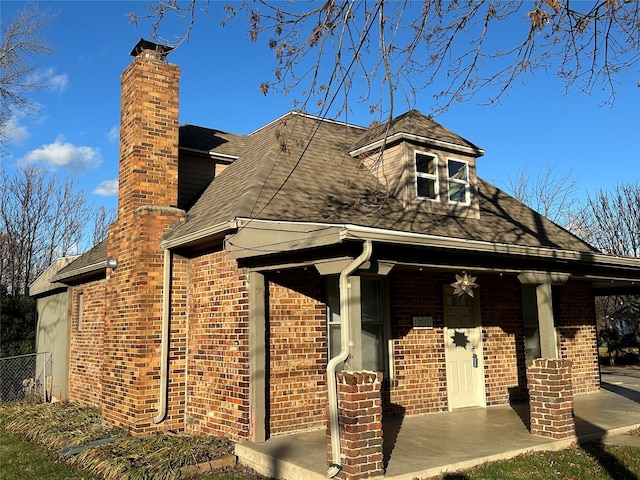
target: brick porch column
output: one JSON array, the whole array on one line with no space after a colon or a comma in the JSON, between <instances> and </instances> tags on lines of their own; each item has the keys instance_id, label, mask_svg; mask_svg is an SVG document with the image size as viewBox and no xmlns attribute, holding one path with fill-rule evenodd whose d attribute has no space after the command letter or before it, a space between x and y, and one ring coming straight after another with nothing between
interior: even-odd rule
<instances>
[{"instance_id":1,"label":"brick porch column","mask_svg":"<svg viewBox=\"0 0 640 480\"><path fill-rule=\"evenodd\" d=\"M338 401L341 456L342 460L342 471L335 477L344 480L356 480L384 476L383 463L383 450L381 385L382 377L382 372L348 372L342 371L337 373L337 385ZM327 431L327 446L328 464L332 463L330 428Z\"/></svg>"},{"instance_id":2,"label":"brick porch column","mask_svg":"<svg viewBox=\"0 0 640 480\"><path fill-rule=\"evenodd\" d=\"M548 359L536 359L527 370L527 376L530 399L530 434L559 439L575 436L575 425L573 411L574 406L571 370L572 362L568 360Z\"/></svg>"}]
</instances>

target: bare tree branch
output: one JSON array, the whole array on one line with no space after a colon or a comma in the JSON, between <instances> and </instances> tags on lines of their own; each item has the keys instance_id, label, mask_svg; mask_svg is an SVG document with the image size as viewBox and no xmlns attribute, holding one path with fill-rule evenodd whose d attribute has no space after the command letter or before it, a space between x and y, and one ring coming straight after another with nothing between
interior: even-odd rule
<instances>
[{"instance_id":1,"label":"bare tree branch","mask_svg":"<svg viewBox=\"0 0 640 480\"><path fill-rule=\"evenodd\" d=\"M589 94L598 86L605 90L604 103L614 104L618 78L640 59L640 2L625 0L593 0L578 2L567 0L504 1L492 0L470 0L464 1L426 0L422 2L381 0L327 0L322 2L246 0L239 4L226 4L223 25L235 17L245 17L252 42L264 39L274 53L274 78L261 83L260 88L265 94L271 91L290 92L302 87L302 98L297 105L304 110L318 107L318 114L337 116L349 113L349 92L357 87L360 103L369 102L370 111L389 117L394 97L401 93L410 109L421 91L434 99L434 113L444 111L455 102L467 101L483 92L487 103L497 102L517 81L524 81L536 72L551 70L564 80L567 90L574 86ZM154 36L158 39L160 26L167 15L174 14L186 20L187 27L171 43L178 46L187 41L196 21L211 6L210 2L155 0L144 15L131 14L131 20L150 19ZM332 108L323 100L339 94L342 103L332 102ZM379 29L370 29L376 17Z\"/></svg>"},{"instance_id":2,"label":"bare tree branch","mask_svg":"<svg viewBox=\"0 0 640 480\"><path fill-rule=\"evenodd\" d=\"M576 176L570 171L561 176L556 172L557 165L548 164L545 169L534 174L529 171L526 166L518 170L515 177L507 179L507 188L515 198L527 205L559 225L572 231L578 228L576 220L577 190L580 178Z\"/></svg>"},{"instance_id":3,"label":"bare tree branch","mask_svg":"<svg viewBox=\"0 0 640 480\"><path fill-rule=\"evenodd\" d=\"M0 281L13 294L27 294L30 283L56 258L75 252L83 237L83 227L91 214L86 195L82 191L75 192L76 186L72 178L68 177L60 182L56 176L50 176L42 169L33 166L19 170L14 177L9 177L5 171L0 172L0 237L2 241Z\"/></svg>"},{"instance_id":4,"label":"bare tree branch","mask_svg":"<svg viewBox=\"0 0 640 480\"><path fill-rule=\"evenodd\" d=\"M0 46L0 153L3 153L4 147L8 139L7 125L13 115L30 113L33 105L29 97L30 92L47 87L31 75L38 66L33 62L34 57L51 53L51 49L47 46L42 34L49 24L51 16L32 7L26 7L8 24L0 23L0 28L2 32L2 42Z\"/></svg>"},{"instance_id":5,"label":"bare tree branch","mask_svg":"<svg viewBox=\"0 0 640 480\"><path fill-rule=\"evenodd\" d=\"M589 197L587 207L584 212L586 226L589 233L589 239L595 246L608 253L640 257L640 182L620 183L611 191L599 190L593 197Z\"/></svg>"}]
</instances>

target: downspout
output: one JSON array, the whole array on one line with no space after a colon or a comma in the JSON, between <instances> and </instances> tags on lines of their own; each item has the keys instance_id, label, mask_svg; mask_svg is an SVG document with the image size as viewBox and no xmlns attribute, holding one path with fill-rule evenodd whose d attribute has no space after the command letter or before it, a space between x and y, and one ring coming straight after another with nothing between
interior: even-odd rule
<instances>
[{"instance_id":1,"label":"downspout","mask_svg":"<svg viewBox=\"0 0 640 480\"><path fill-rule=\"evenodd\" d=\"M341 469L340 435L339 430L336 367L348 358L351 340L349 333L349 315L350 309L349 276L371 258L372 250L372 240L366 240L363 245L363 252L342 270L339 277L340 315L341 341L341 352L328 362L327 369L328 394L329 398L329 414L332 455L332 462L327 472L329 478L335 477Z\"/></svg>"},{"instance_id":2,"label":"downspout","mask_svg":"<svg viewBox=\"0 0 640 480\"><path fill-rule=\"evenodd\" d=\"M164 249L163 289L162 296L162 316L161 339L161 353L160 376L159 399L159 404L156 417L153 418L153 422L158 425L165 419L167 412L168 378L169 344L170 338L169 324L170 322L170 300L171 278L171 263L172 257L170 249Z\"/></svg>"}]
</instances>

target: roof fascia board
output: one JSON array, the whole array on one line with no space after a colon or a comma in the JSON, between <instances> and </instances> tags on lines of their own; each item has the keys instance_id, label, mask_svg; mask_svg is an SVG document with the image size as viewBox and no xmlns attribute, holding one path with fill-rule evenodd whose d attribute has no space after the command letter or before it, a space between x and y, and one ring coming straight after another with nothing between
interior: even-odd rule
<instances>
[{"instance_id":1,"label":"roof fascia board","mask_svg":"<svg viewBox=\"0 0 640 480\"><path fill-rule=\"evenodd\" d=\"M230 257L236 259L253 257L337 244L341 243L341 227L329 224L300 223L292 222L253 221L238 221L238 232L232 236L228 237L225 242L225 247Z\"/></svg>"},{"instance_id":2,"label":"roof fascia board","mask_svg":"<svg viewBox=\"0 0 640 480\"><path fill-rule=\"evenodd\" d=\"M179 150L187 152L194 153L213 158L218 157L225 160L238 160L239 156L217 153L212 150L202 150L193 148L185 147L179 147Z\"/></svg>"},{"instance_id":3,"label":"roof fascia board","mask_svg":"<svg viewBox=\"0 0 640 480\"><path fill-rule=\"evenodd\" d=\"M163 240L161 243L161 248L166 249L172 249L194 243L197 243L210 237L216 237L238 228L236 220L232 218L232 220L213 225L197 231L169 240Z\"/></svg>"},{"instance_id":4,"label":"roof fascia board","mask_svg":"<svg viewBox=\"0 0 640 480\"><path fill-rule=\"evenodd\" d=\"M102 260L102 261L87 265L83 267L76 269L70 271L63 274L58 274L52 277L51 280L53 282L60 282L64 283L64 280L68 280L72 278L87 274L104 270L108 267L108 260Z\"/></svg>"},{"instance_id":5,"label":"roof fascia board","mask_svg":"<svg viewBox=\"0 0 640 480\"><path fill-rule=\"evenodd\" d=\"M243 228L250 224L257 225L264 225L263 230L282 230L284 225L288 228L301 225L323 229L335 227L340 229L340 240L371 240L383 242L419 246L436 247L475 252L535 257L545 259L576 262L585 261L603 266L620 267L635 269L640 269L640 258L612 255L593 252L584 252L538 247L507 244L457 238L409 232L388 230L351 224L334 224L314 222L298 222L262 220L243 218L236 218L238 228Z\"/></svg>"},{"instance_id":6,"label":"roof fascia board","mask_svg":"<svg viewBox=\"0 0 640 480\"><path fill-rule=\"evenodd\" d=\"M537 258L558 261L590 263L603 267L628 269L639 273L629 277L615 276L619 280L640 277L640 258L615 256L594 252L582 252L547 248L496 243L408 232L394 231L350 224L334 224L314 222L302 222L259 220L239 217L162 243L162 247L171 249L200 241L211 236L218 236L223 233L250 228L263 232L296 231L297 239L283 239L269 247L286 246L293 251L297 240L304 241L305 236L318 236L319 231L324 230L326 238L320 243L324 245L343 242L345 240L370 240L388 243L441 248L478 253L485 253ZM614 277L601 275L591 275L592 280L606 280ZM236 247L233 258L241 258L245 256L238 252L244 247ZM268 253L248 246L253 252L252 256ZM301 245L297 248L305 248Z\"/></svg>"},{"instance_id":7,"label":"roof fascia board","mask_svg":"<svg viewBox=\"0 0 640 480\"><path fill-rule=\"evenodd\" d=\"M348 153L353 157L356 157L361 154L389 143L396 142L394 141L408 140L420 143L425 143L434 146L447 148L472 154L479 156L483 156L485 152L480 148L473 148L466 146L422 136L403 132L399 132L364 146Z\"/></svg>"}]
</instances>

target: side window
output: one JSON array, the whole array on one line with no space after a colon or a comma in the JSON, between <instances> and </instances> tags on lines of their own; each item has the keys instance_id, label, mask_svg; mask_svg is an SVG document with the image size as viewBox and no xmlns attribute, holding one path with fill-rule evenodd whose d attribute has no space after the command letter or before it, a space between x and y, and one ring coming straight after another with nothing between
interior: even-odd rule
<instances>
[{"instance_id":1,"label":"side window","mask_svg":"<svg viewBox=\"0 0 640 480\"><path fill-rule=\"evenodd\" d=\"M386 352L388 337L386 333L385 316L383 310L383 300L381 280L377 278L369 277L361 277L361 309L362 317L361 321L362 337L362 357L363 367L365 370L382 371L387 373L388 367Z\"/></svg>"},{"instance_id":2,"label":"side window","mask_svg":"<svg viewBox=\"0 0 640 480\"><path fill-rule=\"evenodd\" d=\"M340 352L341 348L340 300L339 293L339 286L338 277L333 276L328 278L327 285L327 314L329 359L333 358ZM337 369L340 370L344 368L344 364L340 364Z\"/></svg>"},{"instance_id":3,"label":"side window","mask_svg":"<svg viewBox=\"0 0 640 480\"><path fill-rule=\"evenodd\" d=\"M437 200L439 195L438 180L437 157L423 153L415 152L416 183L417 193L417 197L425 198L433 200Z\"/></svg>"},{"instance_id":4,"label":"side window","mask_svg":"<svg viewBox=\"0 0 640 480\"><path fill-rule=\"evenodd\" d=\"M389 334L388 316L386 312L386 306L384 279L375 277L361 276L361 317L362 367L366 370L381 371L388 375L389 366L387 349ZM340 304L339 295L338 277L330 277L328 281L327 300L329 358L332 358L340 352L341 346ZM339 368L344 368L342 364Z\"/></svg>"},{"instance_id":5,"label":"side window","mask_svg":"<svg viewBox=\"0 0 640 480\"><path fill-rule=\"evenodd\" d=\"M468 163L462 161L449 159L447 163L448 171L448 195L450 203L458 203L467 204L470 202L469 195L469 186Z\"/></svg>"}]
</instances>

